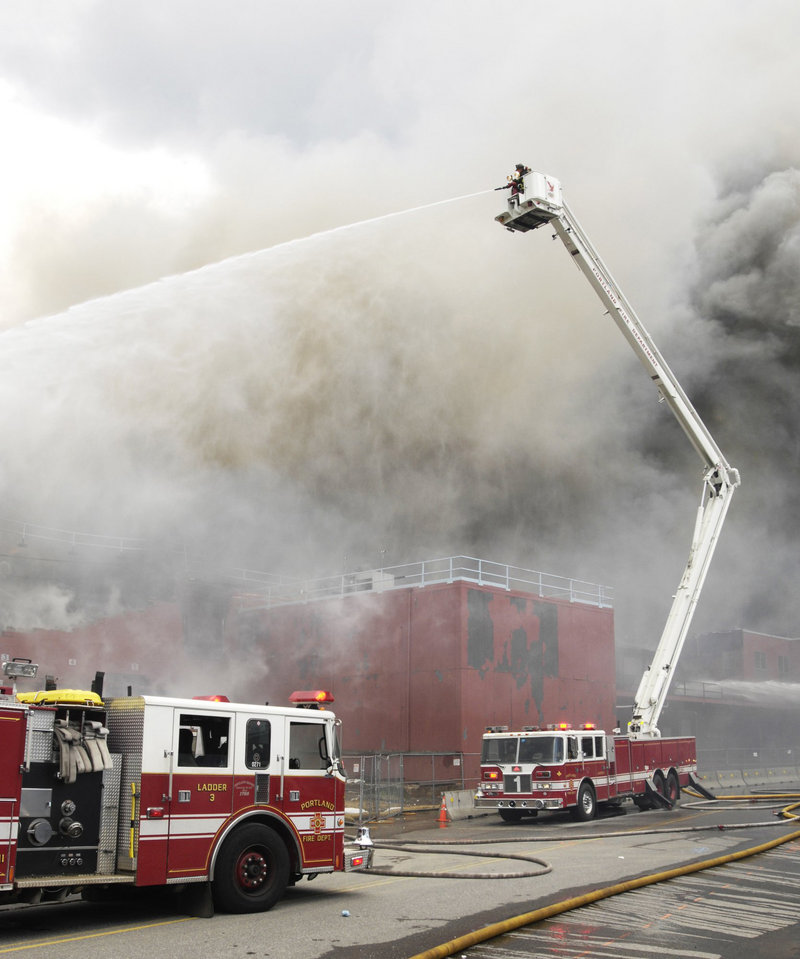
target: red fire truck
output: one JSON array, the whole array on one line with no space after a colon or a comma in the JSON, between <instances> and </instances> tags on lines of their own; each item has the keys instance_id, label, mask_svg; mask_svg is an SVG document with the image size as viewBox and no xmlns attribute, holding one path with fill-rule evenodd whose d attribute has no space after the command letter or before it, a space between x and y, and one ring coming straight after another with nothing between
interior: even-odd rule
<instances>
[{"instance_id":1,"label":"red fire truck","mask_svg":"<svg viewBox=\"0 0 800 959\"><path fill-rule=\"evenodd\" d=\"M703 486L688 559L652 661L644 674L636 694L627 734L608 735L586 724L574 731L567 726L529 727L520 732L492 729L484 735L480 781L475 802L479 807L496 808L504 819L515 820L541 809L571 809L579 819L593 819L599 802L618 803L629 796L642 808L677 802L681 787L687 785L696 770L696 746L694 738L662 739L657 725L734 490L740 485L739 473L727 461L650 336L566 203L559 180L519 164L508 185L512 188L507 210L494 218L509 231L524 233L549 224L559 238L644 366L656 388L703 461Z\"/></svg>"},{"instance_id":2,"label":"red fire truck","mask_svg":"<svg viewBox=\"0 0 800 959\"><path fill-rule=\"evenodd\" d=\"M14 685L0 687L0 902L36 902L82 892L88 899L117 886L207 885L218 908L233 912L268 910L300 877L370 866L372 849L367 836L363 846L345 846L344 825L345 776L340 755L337 720L328 707L334 698L323 690L293 693L289 707L235 704L220 696L179 699L134 695L103 701L99 691L53 690L16 694ZM12 661L2 664L7 678L35 674L35 664Z\"/></svg>"},{"instance_id":3,"label":"red fire truck","mask_svg":"<svg viewBox=\"0 0 800 959\"><path fill-rule=\"evenodd\" d=\"M504 821L517 822L542 810L570 810L577 819L584 821L595 817L599 805L618 805L630 798L642 811L660 805L673 805L679 801L681 788L690 784L696 771L695 739L691 737L634 739L629 735L607 734L588 722L574 729L566 722L544 728L529 726L518 732L509 732L507 727L492 727L484 734L481 762L481 777L475 802L477 807L496 809Z\"/></svg>"}]
</instances>

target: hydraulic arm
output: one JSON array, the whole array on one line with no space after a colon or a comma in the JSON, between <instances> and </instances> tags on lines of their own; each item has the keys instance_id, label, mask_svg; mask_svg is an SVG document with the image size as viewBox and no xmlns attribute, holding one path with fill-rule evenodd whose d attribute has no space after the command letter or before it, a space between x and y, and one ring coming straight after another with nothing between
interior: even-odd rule
<instances>
[{"instance_id":1,"label":"hydraulic arm","mask_svg":"<svg viewBox=\"0 0 800 959\"><path fill-rule=\"evenodd\" d=\"M635 699L629 731L633 738L652 738L660 736L657 724L700 594L734 490L740 483L739 471L730 466L649 335L563 199L559 180L524 169L524 175L509 180L508 210L495 218L510 231L527 232L549 223L591 285L643 364L660 393L703 461L703 488L688 559L652 662L642 678Z\"/></svg>"}]
</instances>

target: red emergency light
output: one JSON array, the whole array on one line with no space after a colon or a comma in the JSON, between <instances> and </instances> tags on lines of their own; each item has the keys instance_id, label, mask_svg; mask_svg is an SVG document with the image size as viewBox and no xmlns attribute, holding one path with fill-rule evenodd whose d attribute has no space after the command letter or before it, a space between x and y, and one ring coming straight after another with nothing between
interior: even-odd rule
<instances>
[{"instance_id":1,"label":"red emergency light","mask_svg":"<svg viewBox=\"0 0 800 959\"><path fill-rule=\"evenodd\" d=\"M587 730L595 730L596 728L596 724L592 722L589 722L582 724L582 729Z\"/></svg>"},{"instance_id":2,"label":"red emergency light","mask_svg":"<svg viewBox=\"0 0 800 959\"><path fill-rule=\"evenodd\" d=\"M289 701L298 706L308 708L325 708L327 704L335 702L332 692L322 690L294 691L289 697Z\"/></svg>"},{"instance_id":3,"label":"red emergency light","mask_svg":"<svg viewBox=\"0 0 800 959\"><path fill-rule=\"evenodd\" d=\"M191 697L195 700L207 701L214 702L222 702L226 703L231 702L227 696L219 694L215 694L213 695L202 695Z\"/></svg>"}]
</instances>

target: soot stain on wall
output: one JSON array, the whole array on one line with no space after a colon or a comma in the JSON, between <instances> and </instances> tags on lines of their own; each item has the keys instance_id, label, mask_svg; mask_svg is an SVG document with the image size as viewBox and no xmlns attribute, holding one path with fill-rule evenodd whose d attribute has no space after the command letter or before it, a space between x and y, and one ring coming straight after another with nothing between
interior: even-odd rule
<instances>
[{"instance_id":1,"label":"soot stain on wall","mask_svg":"<svg viewBox=\"0 0 800 959\"><path fill-rule=\"evenodd\" d=\"M543 710L544 684L545 677L558 677L558 610L556 606L532 599L530 608L539 621L538 639L529 641L527 630L522 626L512 630L510 640L503 650L503 656L495 665L496 672L508 673L513 677L518 690L529 682L531 700L526 705L526 712L532 703L537 712L540 723L544 721ZM510 601L524 616L528 601L519 597L512 597Z\"/></svg>"},{"instance_id":2,"label":"soot stain on wall","mask_svg":"<svg viewBox=\"0 0 800 959\"><path fill-rule=\"evenodd\" d=\"M489 605L492 599L492 594L482 592L478 590L469 589L467 596L468 624L467 649L467 661L469 666L478 670L482 679L494 663L494 626L489 609Z\"/></svg>"}]
</instances>

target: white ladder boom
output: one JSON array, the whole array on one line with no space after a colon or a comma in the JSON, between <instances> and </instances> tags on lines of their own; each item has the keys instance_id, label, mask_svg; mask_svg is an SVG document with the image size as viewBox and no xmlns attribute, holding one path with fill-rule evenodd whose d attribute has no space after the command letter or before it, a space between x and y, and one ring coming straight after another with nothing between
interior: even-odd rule
<instances>
[{"instance_id":1,"label":"white ladder boom","mask_svg":"<svg viewBox=\"0 0 800 959\"><path fill-rule=\"evenodd\" d=\"M559 181L546 175L529 172L524 175L522 190L509 198L507 211L495 218L510 231L526 232L550 223L568 251L641 361L658 390L704 463L703 487L688 559L653 659L643 676L636 694L628 732L635 738L654 738L660 736L658 722L691 622L734 490L740 483L739 471L730 466L638 317L563 199Z\"/></svg>"}]
</instances>

